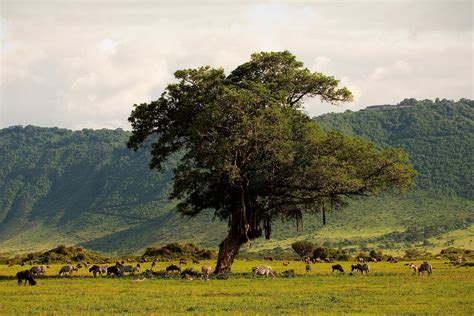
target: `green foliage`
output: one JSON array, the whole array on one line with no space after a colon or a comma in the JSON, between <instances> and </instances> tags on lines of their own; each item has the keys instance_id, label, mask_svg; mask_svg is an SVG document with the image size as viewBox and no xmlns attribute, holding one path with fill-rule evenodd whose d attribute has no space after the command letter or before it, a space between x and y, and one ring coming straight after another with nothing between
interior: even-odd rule
<instances>
[{"instance_id":1,"label":"green foliage","mask_svg":"<svg viewBox=\"0 0 474 316\"><path fill-rule=\"evenodd\" d=\"M301 257L303 257L310 256L315 246L312 242L306 241L297 241L293 243L292 242L291 246L294 251Z\"/></svg>"},{"instance_id":2,"label":"green foliage","mask_svg":"<svg viewBox=\"0 0 474 316\"><path fill-rule=\"evenodd\" d=\"M409 154L411 161L418 172L417 183L417 189L431 191L435 195L456 195L474 199L474 169L474 155L474 100L463 99L455 102L444 99L434 103L429 100L418 101L412 98L408 101L404 100L399 104L405 106L387 106L383 109L371 109L363 111L353 112L347 111L341 114L327 114L314 119L327 129L336 129L362 137L374 142L381 148L391 146L402 148Z\"/></svg>"},{"instance_id":3,"label":"green foliage","mask_svg":"<svg viewBox=\"0 0 474 316\"><path fill-rule=\"evenodd\" d=\"M65 129L16 126L0 130L0 250L7 258L19 252L30 253L55 247L58 243L71 244L81 243L85 248L110 253L142 253L146 247L174 242L186 243L191 242L206 248L216 247L226 231L225 225L213 220L212 211L190 219L177 217L173 209L176 203L166 199L171 189L172 169L178 159L172 156L163 174L149 172L147 165L151 156L145 151L130 152L125 145L131 133L120 130L91 130L71 131ZM369 110L325 115L315 119L325 129L333 128L369 139L380 147L391 146L402 147L408 154L418 172L417 191L402 195L383 195L362 200L356 199L347 207L326 213L328 225L322 226L321 217L304 216L304 229L297 230L292 222L273 221L274 248L280 246L288 251L293 240L314 238L319 245L330 241L330 247L358 248L358 244L364 244L370 249L382 247L386 251L404 249L409 244L421 244L428 238L432 244L442 234L472 226L474 213L472 172L473 132L473 101L463 99L457 102L442 100L437 102L419 101L415 105L404 107L393 105L384 110ZM436 252L447 245L437 245ZM281 256L289 256L288 252L282 252Z\"/></svg>"},{"instance_id":4,"label":"green foliage","mask_svg":"<svg viewBox=\"0 0 474 316\"><path fill-rule=\"evenodd\" d=\"M195 69L178 70L175 74L178 83L169 84L159 99L147 104L135 105L129 119L133 129L127 147L136 150L149 143L149 138L153 136L150 167L162 171L163 164L171 154L183 153L174 172L174 183L171 197L179 200L177 210L184 215L194 216L212 208L216 217L229 222L229 234L220 245L216 272L228 271L242 244L263 236L270 239L274 219L294 219L299 223L304 213L323 212L347 204L349 198L376 194L390 189L402 191L412 186L415 173L403 151L391 148L379 150L370 142L335 131L325 132L302 111L303 100L310 97L318 97L323 101L332 103L350 101L353 95L345 88L340 88L338 80L320 73L312 73L288 51L253 54L249 62L239 66L226 77L223 69L214 69L208 66Z\"/></svg>"},{"instance_id":5,"label":"green foliage","mask_svg":"<svg viewBox=\"0 0 474 316\"><path fill-rule=\"evenodd\" d=\"M162 259L178 259L182 258L205 259L211 259L215 256L215 252L211 250L201 249L193 244L189 244L181 245L177 243L171 243L159 248L149 247L147 248L142 256L143 257Z\"/></svg>"}]
</instances>

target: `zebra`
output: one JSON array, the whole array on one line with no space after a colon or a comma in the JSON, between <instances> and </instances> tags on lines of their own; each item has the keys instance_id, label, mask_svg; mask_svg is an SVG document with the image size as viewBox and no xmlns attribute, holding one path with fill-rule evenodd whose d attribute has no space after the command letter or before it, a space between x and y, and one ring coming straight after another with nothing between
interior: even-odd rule
<instances>
[{"instance_id":1,"label":"zebra","mask_svg":"<svg viewBox=\"0 0 474 316\"><path fill-rule=\"evenodd\" d=\"M120 268L123 273L127 272L128 273L132 273L139 272L140 268L140 264L138 262L136 266L137 267L130 266L132 265L125 266L121 266Z\"/></svg>"},{"instance_id":2,"label":"zebra","mask_svg":"<svg viewBox=\"0 0 474 316\"><path fill-rule=\"evenodd\" d=\"M253 277L254 277L258 274L259 275L265 275L267 278L270 274L271 275L273 279L275 276L272 267L268 266L257 266L252 268Z\"/></svg>"},{"instance_id":3,"label":"zebra","mask_svg":"<svg viewBox=\"0 0 474 316\"><path fill-rule=\"evenodd\" d=\"M60 269L59 276L62 276L66 274L73 275L71 274L75 271L79 271L77 270L79 269L71 265L67 266L64 266Z\"/></svg>"},{"instance_id":4,"label":"zebra","mask_svg":"<svg viewBox=\"0 0 474 316\"><path fill-rule=\"evenodd\" d=\"M32 266L34 267L30 268L30 272L35 276L44 275L46 274L46 266L44 265L40 265L42 266Z\"/></svg>"}]
</instances>

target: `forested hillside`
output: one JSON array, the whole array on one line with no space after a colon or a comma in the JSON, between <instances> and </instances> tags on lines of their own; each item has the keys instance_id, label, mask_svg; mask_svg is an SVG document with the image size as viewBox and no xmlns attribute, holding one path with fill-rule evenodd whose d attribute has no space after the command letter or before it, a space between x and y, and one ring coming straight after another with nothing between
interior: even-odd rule
<instances>
[{"instance_id":1,"label":"forested hillside","mask_svg":"<svg viewBox=\"0 0 474 316\"><path fill-rule=\"evenodd\" d=\"M129 253L139 251L148 246L173 241L190 241L207 247L216 246L225 234L225 223L214 221L211 213L191 219L182 218L173 211L175 203L166 199L171 183L173 161L169 162L164 173L151 172L148 168L149 156L146 151L131 152L125 146L129 133L122 130L92 130L72 131L58 128L22 127L17 126L0 130L0 252L21 252L46 249L61 243L82 245L98 251ZM417 188L403 196L393 195L354 201L349 207L329 214L329 223L323 229L319 217L305 218L305 230L297 232L292 225L277 223L274 242L256 242L255 248L287 247L294 238L315 239L319 242L350 247L367 245L392 249L412 243L439 245L443 242L455 243L456 238L467 244L472 243L472 224L474 220L473 198L474 106L474 101L463 99L458 102L446 101L418 101L410 99L398 105L378 107L356 112L324 115L314 119L325 128L333 128L368 138L380 146L397 146L405 149L418 172Z\"/></svg>"}]
</instances>

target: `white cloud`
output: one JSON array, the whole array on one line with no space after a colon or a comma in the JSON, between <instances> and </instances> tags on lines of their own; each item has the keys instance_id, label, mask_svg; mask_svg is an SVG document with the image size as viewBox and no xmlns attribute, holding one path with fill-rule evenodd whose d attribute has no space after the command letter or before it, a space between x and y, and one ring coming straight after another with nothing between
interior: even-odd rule
<instances>
[{"instance_id":1,"label":"white cloud","mask_svg":"<svg viewBox=\"0 0 474 316\"><path fill-rule=\"evenodd\" d=\"M0 127L19 124L29 124L75 128L92 127L128 127L127 118L134 103L148 102L159 97L167 83L172 82L174 70L205 65L224 67L227 73L248 59L251 53L264 50L290 50L311 69L336 77L354 93L354 103L334 107L315 100L307 102L306 110L313 115L333 111L355 110L371 104L394 103L406 97L427 98L444 97L454 99L473 96L472 67L472 5L468 2L357 1L300 3L250 2L231 2L224 6L214 3L179 4L123 1L68 1L59 6L54 1L15 1L3 0L0 22L0 35L2 39L0 92L1 118Z\"/></svg>"}]
</instances>

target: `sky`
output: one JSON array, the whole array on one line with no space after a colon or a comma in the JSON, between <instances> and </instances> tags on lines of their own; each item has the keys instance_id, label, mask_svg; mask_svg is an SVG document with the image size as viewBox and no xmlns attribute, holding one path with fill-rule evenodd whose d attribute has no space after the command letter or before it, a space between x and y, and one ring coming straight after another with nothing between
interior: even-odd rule
<instances>
[{"instance_id":1,"label":"sky","mask_svg":"<svg viewBox=\"0 0 474 316\"><path fill-rule=\"evenodd\" d=\"M474 98L473 69L473 1L442 0L416 1L353 0L349 1L145 1L141 0L89 1L46 1L0 0L0 128L16 125L54 126L73 129L92 128L130 128L127 120L133 105L156 100L168 83L172 83L175 70L207 65L224 68L227 73L248 60L252 52L289 50L311 70L334 76L353 92L355 99L352 103L337 105L322 104L317 100L306 100L305 111L311 115L361 109L374 104L395 104L406 98L427 99L444 98L449 99Z\"/></svg>"}]
</instances>

